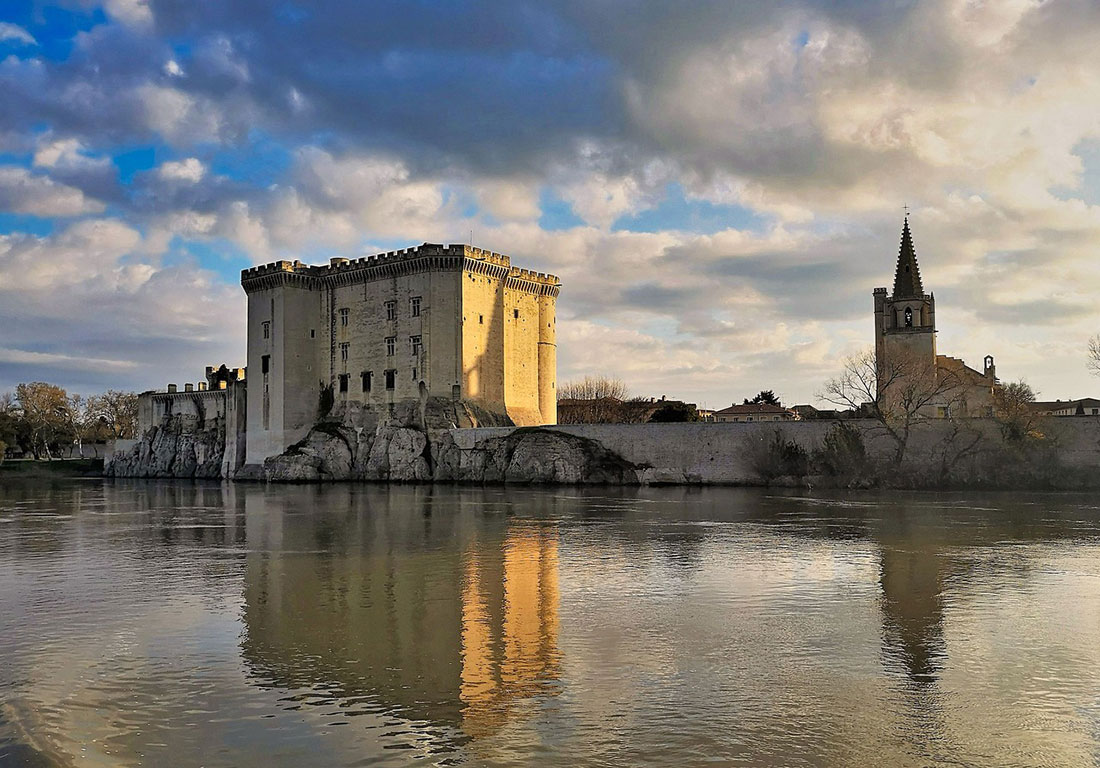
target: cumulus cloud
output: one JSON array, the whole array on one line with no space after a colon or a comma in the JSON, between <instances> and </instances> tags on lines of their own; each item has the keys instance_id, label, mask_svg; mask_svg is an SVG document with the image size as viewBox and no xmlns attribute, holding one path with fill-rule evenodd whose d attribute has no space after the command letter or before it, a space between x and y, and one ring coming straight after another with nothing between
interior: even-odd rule
<instances>
[{"instance_id":1,"label":"cumulus cloud","mask_svg":"<svg viewBox=\"0 0 1100 768\"><path fill-rule=\"evenodd\" d=\"M25 45L37 45L35 38L23 28L15 24L7 22L0 22L0 42L11 41Z\"/></svg>"},{"instance_id":2,"label":"cumulus cloud","mask_svg":"<svg viewBox=\"0 0 1100 768\"><path fill-rule=\"evenodd\" d=\"M63 217L97 214L106 202L138 236L116 260L135 281L170 251L178 241L228 242L257 262L284 255L322 259L333 251L356 255L369 243L463 240L473 228L480 242L563 278L561 378L601 365L615 367L637 391L726 400L729 388L778 388L805 400L842 354L870 341L869 291L890 282L903 202L910 204L926 284L937 293L941 348L972 360L994 351L1002 372L1036 371L1031 380L1053 395L1064 380L1088 384L1071 353L1098 325L1093 247L1100 237L1100 157L1082 149L1100 140L1100 113L1085 106L1100 101L1100 7L1088 0L976 2L969 0L915 0L903 3L796 0L752 4L707 0L686 4L555 2L414 5L394 14L345 0L318 0L308 14L258 13L246 6L112 0L104 5L108 21L76 35L69 59L8 57L0 62L0 85L8 95L0 119L0 146L33 160L33 169L0 166L0 205L13 212ZM151 144L176 157L120 187L110 155L114 148ZM11 249L39 249L66 265L67 238L95 239L84 230L61 228L45 242L27 236ZM251 157L229 174L215 156L248 157L273 143L284 159L276 170ZM723 210L752 213L753 222L719 220ZM1035 363L1050 337L1054 366ZM693 213L709 206L712 224L699 228ZM684 198L665 209L671 186ZM25 41L7 25L0 36Z\"/></svg>"},{"instance_id":3,"label":"cumulus cloud","mask_svg":"<svg viewBox=\"0 0 1100 768\"><path fill-rule=\"evenodd\" d=\"M158 170L159 177L163 180L193 183L198 183L206 175L206 168L200 160L192 157L179 161L173 161L162 164Z\"/></svg>"},{"instance_id":4,"label":"cumulus cloud","mask_svg":"<svg viewBox=\"0 0 1100 768\"><path fill-rule=\"evenodd\" d=\"M86 198L81 190L52 180L47 176L34 174L22 167L6 166L0 168L0 210L46 217L69 217L89 213L96 213L104 210L104 205L98 201Z\"/></svg>"},{"instance_id":5,"label":"cumulus cloud","mask_svg":"<svg viewBox=\"0 0 1100 768\"><path fill-rule=\"evenodd\" d=\"M183 381L195 377L204 365L219 359L236 362L243 351L243 293L216 281L213 275L189 264L162 266L141 257L142 234L116 219L90 219L72 223L51 236L0 235L0 324L7 330L1 354L0 390L30 378L54 380L84 391L107 386L146 389L170 377Z\"/></svg>"}]
</instances>

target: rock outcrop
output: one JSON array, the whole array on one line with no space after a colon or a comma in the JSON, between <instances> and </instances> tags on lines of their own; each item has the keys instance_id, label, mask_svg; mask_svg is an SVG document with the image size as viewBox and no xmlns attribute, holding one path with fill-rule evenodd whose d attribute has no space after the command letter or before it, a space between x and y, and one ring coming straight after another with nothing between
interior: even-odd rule
<instances>
[{"instance_id":1,"label":"rock outcrop","mask_svg":"<svg viewBox=\"0 0 1100 768\"><path fill-rule=\"evenodd\" d=\"M221 478L225 441L224 426L208 429L194 429L191 424L176 417L168 417L161 425L154 427L128 450L114 454L105 465L103 475L117 477L171 478Z\"/></svg>"},{"instance_id":2,"label":"rock outcrop","mask_svg":"<svg viewBox=\"0 0 1100 768\"><path fill-rule=\"evenodd\" d=\"M249 476L273 482L308 482L328 480L357 480L403 482L540 483L574 484L583 483L637 484L639 468L588 439L558 432L550 428L522 428L501 437L486 438L467 451L457 447L449 430L459 426L499 426L500 417L475 410L470 404L428 400L423 404L396 404L392 412L382 414L359 406L333 412L328 419L316 425L304 439L279 456L266 459L261 474L251 469Z\"/></svg>"},{"instance_id":3,"label":"rock outcrop","mask_svg":"<svg viewBox=\"0 0 1100 768\"><path fill-rule=\"evenodd\" d=\"M479 409L475 404L428 398L424 401L401 402L383 410L354 403L338 405L301 440L279 455L266 459L262 466L244 466L233 475L234 479L276 482L313 482L351 480L422 483L427 482L598 484L638 484L641 469L594 441L548 428L521 428L499 437L487 438L466 449L458 447L450 430L460 427L510 426L506 417ZM170 416L131 448L113 456L103 472L110 477L223 478L224 427L196 429L192 423Z\"/></svg>"}]
</instances>

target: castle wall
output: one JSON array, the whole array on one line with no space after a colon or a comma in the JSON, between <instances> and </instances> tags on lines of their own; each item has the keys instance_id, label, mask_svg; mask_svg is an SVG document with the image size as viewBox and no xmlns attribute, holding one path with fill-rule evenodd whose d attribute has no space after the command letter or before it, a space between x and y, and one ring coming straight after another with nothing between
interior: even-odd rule
<instances>
[{"instance_id":1,"label":"castle wall","mask_svg":"<svg viewBox=\"0 0 1100 768\"><path fill-rule=\"evenodd\" d=\"M556 302L554 297L549 295L539 295L538 300L539 311L538 362L539 407L542 418L542 423L552 425L557 423L556 362Z\"/></svg>"},{"instance_id":2,"label":"castle wall","mask_svg":"<svg viewBox=\"0 0 1100 768\"><path fill-rule=\"evenodd\" d=\"M467 269L462 273L462 357L463 373L462 390L463 396L490 410L505 412L505 365L504 270L485 270L489 273Z\"/></svg>"},{"instance_id":3,"label":"castle wall","mask_svg":"<svg viewBox=\"0 0 1100 768\"><path fill-rule=\"evenodd\" d=\"M247 361L249 381L253 396L248 399L247 410L246 460L250 463L262 462L265 457L278 454L305 435L317 418L322 381L327 380L327 372L321 364L325 334L320 322L323 292L303 283L288 283L248 294ZM263 323L270 323L265 339ZM267 359L267 374L263 371L265 355Z\"/></svg>"},{"instance_id":4,"label":"castle wall","mask_svg":"<svg viewBox=\"0 0 1100 768\"><path fill-rule=\"evenodd\" d=\"M423 381L429 395L451 398L453 385L460 382L457 362L458 346L458 272L445 270L430 270L337 286L331 290L325 325L331 329L331 342L324 345L328 369L325 381L333 385L335 399L376 405L420 397L419 386ZM386 371L393 371L393 389L387 389ZM347 375L347 391L342 393L340 377ZM369 391L365 391L364 374L369 374ZM420 342L414 355L413 337L419 337ZM414 299L418 299L419 315L414 314ZM388 339L393 339L393 354L389 353ZM348 323L344 324L342 311L347 309ZM347 344L347 359L344 358L343 344ZM392 301L393 320L388 317Z\"/></svg>"},{"instance_id":5,"label":"castle wall","mask_svg":"<svg viewBox=\"0 0 1100 768\"><path fill-rule=\"evenodd\" d=\"M427 398L466 399L488 411L511 416L517 424L542 424L553 418L552 404L556 356L553 346L553 307L559 286L555 277L512 268L508 257L464 245L428 245L356 260L334 259L326 267L283 261L243 271L242 284L249 296L248 365L252 394L248 402L246 463L258 464L302 439L319 418L323 391L330 387L334 401L381 406ZM544 316L548 319L550 336L539 331Z\"/></svg>"},{"instance_id":6,"label":"castle wall","mask_svg":"<svg viewBox=\"0 0 1100 768\"><path fill-rule=\"evenodd\" d=\"M540 313L537 295L521 288L506 287L504 293L504 371L506 384L505 401L508 414L517 425L537 425L546 423L540 411L539 398L539 325Z\"/></svg>"}]
</instances>

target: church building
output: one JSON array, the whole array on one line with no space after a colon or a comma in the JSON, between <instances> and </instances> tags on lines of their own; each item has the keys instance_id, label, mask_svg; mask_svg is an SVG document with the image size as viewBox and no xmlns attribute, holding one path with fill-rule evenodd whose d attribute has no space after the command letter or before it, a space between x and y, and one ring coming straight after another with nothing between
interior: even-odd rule
<instances>
[{"instance_id":1,"label":"church building","mask_svg":"<svg viewBox=\"0 0 1100 768\"><path fill-rule=\"evenodd\" d=\"M923 415L944 416L989 416L993 415L994 395L999 386L993 356L987 355L981 372L967 366L961 359L937 354L935 300L934 293L925 293L907 215L902 232L892 295L883 287L874 289L875 351L880 399L889 394L882 391L885 384L902 389L901 379L911 383L915 377L925 379L924 387L937 392L925 408L936 410Z\"/></svg>"}]
</instances>

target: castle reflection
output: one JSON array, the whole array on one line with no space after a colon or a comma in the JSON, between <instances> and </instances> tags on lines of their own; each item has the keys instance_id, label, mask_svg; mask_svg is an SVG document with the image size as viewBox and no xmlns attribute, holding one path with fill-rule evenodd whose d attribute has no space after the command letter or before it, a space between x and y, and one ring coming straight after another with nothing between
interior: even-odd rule
<instances>
[{"instance_id":1,"label":"castle reflection","mask_svg":"<svg viewBox=\"0 0 1100 768\"><path fill-rule=\"evenodd\" d=\"M251 545L246 570L243 653L254 674L280 687L321 691L325 700L342 699L354 713L376 712L460 729L469 739L490 735L521 714L521 704L555 692L559 666L558 539L554 524L514 523L482 494L447 493L445 502L424 488L386 495L352 490L324 492L324 509L310 509L307 488L293 493L244 495Z\"/></svg>"}]
</instances>

